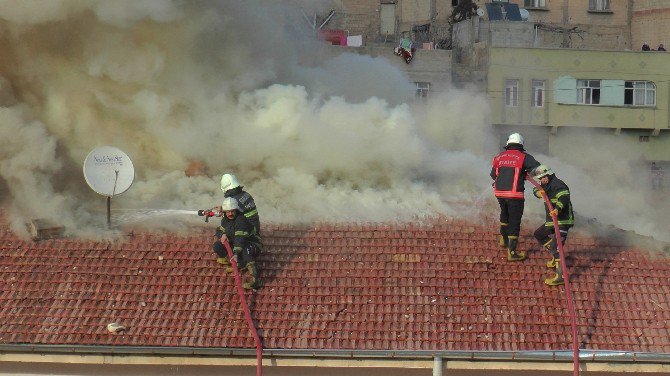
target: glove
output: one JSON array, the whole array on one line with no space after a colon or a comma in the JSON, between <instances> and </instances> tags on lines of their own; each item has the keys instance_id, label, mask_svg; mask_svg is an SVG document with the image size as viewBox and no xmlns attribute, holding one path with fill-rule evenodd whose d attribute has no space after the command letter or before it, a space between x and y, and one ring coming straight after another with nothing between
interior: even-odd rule
<instances>
[{"instance_id":1,"label":"glove","mask_svg":"<svg viewBox=\"0 0 670 376\"><path fill-rule=\"evenodd\" d=\"M533 194L538 198L542 199L543 196L541 195L545 192L543 191L545 190L539 189L536 187L534 187L533 190Z\"/></svg>"},{"instance_id":2,"label":"glove","mask_svg":"<svg viewBox=\"0 0 670 376\"><path fill-rule=\"evenodd\" d=\"M557 216L558 215L558 211L557 209L553 209L553 210L549 212L549 213L552 218Z\"/></svg>"}]
</instances>

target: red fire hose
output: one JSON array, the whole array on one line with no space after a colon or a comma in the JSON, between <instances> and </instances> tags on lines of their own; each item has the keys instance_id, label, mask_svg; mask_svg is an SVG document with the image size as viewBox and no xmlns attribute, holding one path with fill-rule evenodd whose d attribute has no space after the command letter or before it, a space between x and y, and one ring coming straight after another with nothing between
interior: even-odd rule
<instances>
[{"instance_id":1,"label":"red fire hose","mask_svg":"<svg viewBox=\"0 0 670 376\"><path fill-rule=\"evenodd\" d=\"M539 183L538 183L527 174L526 179L532 183L535 187L539 189L543 199L551 215L554 227L561 265L562 265L562 275L565 285L566 299L570 315L573 343L573 375L578 376L579 374L579 352L576 319L570 287L568 271L560 233L557 218L557 214L553 212L554 208L546 194Z\"/></svg>"},{"instance_id":2,"label":"red fire hose","mask_svg":"<svg viewBox=\"0 0 670 376\"><path fill-rule=\"evenodd\" d=\"M238 271L237 264L228 241L227 240L223 242L231 262L234 273L236 287L238 292L238 295L244 311L249 328L253 335L256 346L257 366L257 376L262 376L262 345L257 330L254 325L248 305L245 298L245 293L241 283L240 275Z\"/></svg>"}]
</instances>

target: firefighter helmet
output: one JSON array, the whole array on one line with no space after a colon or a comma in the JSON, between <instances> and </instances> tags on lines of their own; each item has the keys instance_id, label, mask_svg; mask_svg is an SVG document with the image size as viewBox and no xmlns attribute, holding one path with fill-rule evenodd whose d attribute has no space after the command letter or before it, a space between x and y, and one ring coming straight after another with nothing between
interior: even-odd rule
<instances>
[{"instance_id":1,"label":"firefighter helmet","mask_svg":"<svg viewBox=\"0 0 670 376\"><path fill-rule=\"evenodd\" d=\"M514 144L518 144L523 145L524 141L522 136L518 133L514 133L509 136L507 141L507 145Z\"/></svg>"},{"instance_id":2,"label":"firefighter helmet","mask_svg":"<svg viewBox=\"0 0 670 376\"><path fill-rule=\"evenodd\" d=\"M549 175L553 175L554 173L548 165L541 164L533 170L533 178L536 179L540 179L545 176Z\"/></svg>"},{"instance_id":3,"label":"firefighter helmet","mask_svg":"<svg viewBox=\"0 0 670 376\"><path fill-rule=\"evenodd\" d=\"M237 200L231 197L226 197L228 198L224 198L224 199L221 206L221 210L224 211L236 210L240 210Z\"/></svg>"},{"instance_id":4,"label":"firefighter helmet","mask_svg":"<svg viewBox=\"0 0 670 376\"><path fill-rule=\"evenodd\" d=\"M221 179L221 189L224 193L229 190L239 187L241 185L238 180L234 174L224 174Z\"/></svg>"}]
</instances>

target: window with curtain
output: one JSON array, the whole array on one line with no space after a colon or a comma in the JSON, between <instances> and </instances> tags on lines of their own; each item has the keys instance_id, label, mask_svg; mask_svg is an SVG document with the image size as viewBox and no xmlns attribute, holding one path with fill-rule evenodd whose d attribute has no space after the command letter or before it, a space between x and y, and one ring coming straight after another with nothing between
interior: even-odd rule
<instances>
[{"instance_id":1,"label":"window with curtain","mask_svg":"<svg viewBox=\"0 0 670 376\"><path fill-rule=\"evenodd\" d=\"M600 100L600 94L601 80L577 80L577 103L580 104L594 105L599 104Z\"/></svg>"},{"instance_id":2,"label":"window with curtain","mask_svg":"<svg viewBox=\"0 0 670 376\"><path fill-rule=\"evenodd\" d=\"M610 7L609 0L589 0L589 10L594 11L605 11L610 10Z\"/></svg>"},{"instance_id":3,"label":"window with curtain","mask_svg":"<svg viewBox=\"0 0 670 376\"><path fill-rule=\"evenodd\" d=\"M544 105L545 85L545 81L541 80L531 80L531 107L543 107Z\"/></svg>"},{"instance_id":4,"label":"window with curtain","mask_svg":"<svg viewBox=\"0 0 670 376\"><path fill-rule=\"evenodd\" d=\"M641 106L655 106L655 98L656 87L653 82L645 81L625 81L624 105Z\"/></svg>"},{"instance_id":5,"label":"window with curtain","mask_svg":"<svg viewBox=\"0 0 670 376\"><path fill-rule=\"evenodd\" d=\"M524 5L525 7L534 8L543 8L547 5L545 5L545 0L524 0Z\"/></svg>"}]
</instances>

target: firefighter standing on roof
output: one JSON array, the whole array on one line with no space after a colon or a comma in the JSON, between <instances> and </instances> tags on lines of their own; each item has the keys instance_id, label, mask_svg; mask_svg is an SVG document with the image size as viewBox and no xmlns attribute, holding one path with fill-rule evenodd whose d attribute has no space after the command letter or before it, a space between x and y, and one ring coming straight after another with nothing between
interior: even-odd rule
<instances>
[{"instance_id":1,"label":"firefighter standing on roof","mask_svg":"<svg viewBox=\"0 0 670 376\"><path fill-rule=\"evenodd\" d=\"M251 279L242 286L246 289L256 289L260 287L260 282L258 278L258 270L254 259L259 255L262 249L262 244L260 235L256 232L256 227L242 214L237 202L233 197L224 198L221 208L223 214L220 227L216 230L216 235L218 239L213 245L213 249L218 256L217 262L227 267L226 272L233 272L232 265L228 257L227 252L223 243L228 240L240 271L248 271Z\"/></svg>"},{"instance_id":2,"label":"firefighter standing on roof","mask_svg":"<svg viewBox=\"0 0 670 376\"><path fill-rule=\"evenodd\" d=\"M508 138L505 150L493 158L493 165L490 175L494 181L493 186L495 195L500 205L500 232L499 245L507 250L507 261L520 261L526 258L525 253L518 251L518 239L524 208L524 184L527 173L540 165L533 156L525 152L523 145L523 137L518 133L513 133Z\"/></svg>"},{"instance_id":3,"label":"firefighter standing on roof","mask_svg":"<svg viewBox=\"0 0 670 376\"><path fill-rule=\"evenodd\" d=\"M561 180L555 176L554 172L546 165L540 165L532 173L534 179L540 182L541 186L554 208L552 213L545 204L546 217L545 223L536 229L534 236L543 247L550 253L552 257L545 265L549 268L555 268L556 274L553 278L546 279L545 284L552 286L565 284L564 283L553 221L552 214L556 215L561 239L561 246L565 243L568 234L568 230L574 225L574 218L569 189L567 185ZM536 197L542 198L541 192L538 188L534 188L533 192Z\"/></svg>"}]
</instances>

